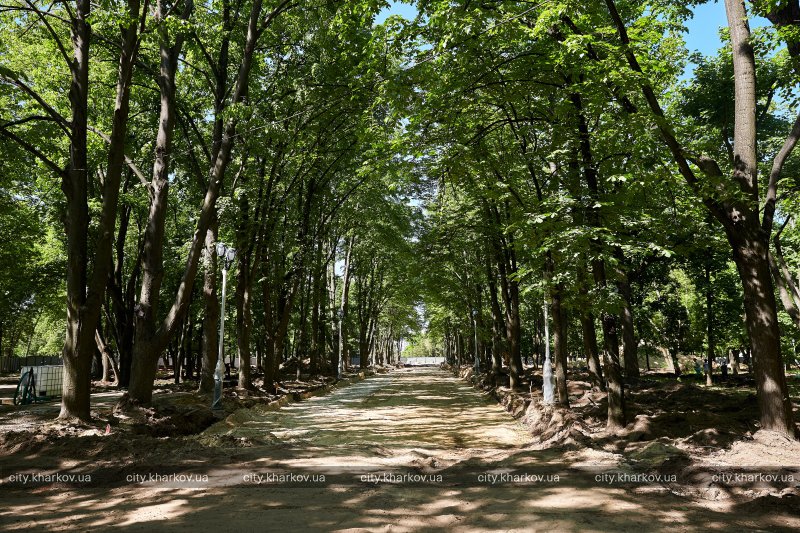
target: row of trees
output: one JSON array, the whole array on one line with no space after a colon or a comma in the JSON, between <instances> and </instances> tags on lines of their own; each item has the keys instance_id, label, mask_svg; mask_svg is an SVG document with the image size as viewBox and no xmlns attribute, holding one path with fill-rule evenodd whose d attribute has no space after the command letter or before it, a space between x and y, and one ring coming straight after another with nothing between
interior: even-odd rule
<instances>
[{"instance_id":1,"label":"row of trees","mask_svg":"<svg viewBox=\"0 0 800 533\"><path fill-rule=\"evenodd\" d=\"M566 361L570 351L583 353L596 386L609 392L609 428L626 424L624 380L639 376L639 347L661 349L678 371L677 354L704 345L709 359L731 347L751 355L764 429L795 432L784 369L800 332L800 292L797 288L795 147L800 131L793 99L797 73L797 2L724 0L729 22L725 48L714 58L697 58L692 80L680 81L688 58L680 32L690 10L680 1L528 2L419 1L417 20L372 24L385 1L305 2L292 0L122 1L98 8L88 1L10 0L0 6L0 160L4 201L12 215L0 214L0 232L14 244L3 251L1 332L33 338L32 319L63 297L67 301L63 417L89 418L90 366L100 352L107 354L134 404L149 403L160 354L176 353L200 374L200 390L210 390L217 353L219 269L213 246L221 240L238 249L231 321L243 388L251 386L251 363L263 370L267 388L287 358L308 359L309 370L334 373L352 349L364 364L396 356L396 341L416 327L416 305L424 300L430 332L443 340L446 354L464 354L470 341L486 368L520 386L524 355L543 349L546 311L551 318L559 401L568 406ZM753 33L746 22L750 13L763 14L773 25Z\"/></svg>"},{"instance_id":2,"label":"row of trees","mask_svg":"<svg viewBox=\"0 0 800 533\"><path fill-rule=\"evenodd\" d=\"M200 367L200 390L212 389L217 354L219 313L217 242L224 241L238 249L233 296L240 387L252 387L251 363L257 362L269 390L281 363L293 354L309 360L311 372L335 372L353 338L363 361L392 357L396 342L415 321L412 298L400 289L407 275L406 238L411 230L412 210L403 199L401 168L387 155L396 125L385 112L383 84L398 64L387 52L385 29L370 24L382 2L297 2L290 0L221 0L208 3L128 0L98 7L87 0L51 2L15 0L0 7L0 110L4 190L16 205L6 237L20 230L26 210L39 209L31 225L51 229L67 282L49 284L66 297L65 378L61 417L89 419L90 368L99 351L108 355L132 404L150 403L159 357L166 352L192 353L193 339L202 338L202 360L189 366ZM43 292L27 282L13 304L32 307ZM346 342L339 349L338 328Z\"/></svg>"},{"instance_id":3,"label":"row of trees","mask_svg":"<svg viewBox=\"0 0 800 533\"><path fill-rule=\"evenodd\" d=\"M443 340L447 354L462 353L475 344L483 366L496 374L507 365L511 387L519 385L523 338L542 346L544 310L550 314L559 404L568 407L567 362L570 346L580 346L595 386L608 391L608 427L614 429L626 424L624 380L640 376L638 349L643 343L664 349L677 367L677 353L704 344L709 360L733 347L752 356L763 428L794 434L794 425L783 365L795 359L784 346L797 338L797 291L790 257L770 240L793 239L797 160L792 154L800 129L792 96L797 80L797 2L725 2L729 23L725 48L714 58L699 58L691 81L681 82L687 59L681 25L691 13L684 3L608 1L598 3L424 2L409 36L424 44L408 61L420 89L406 102L412 119L406 135L426 176L429 218L421 241L428 259L438 265L425 280L431 329ZM766 16L775 25L753 34L748 26L748 11ZM776 297L776 283L788 312L782 325ZM683 310L699 304L705 312L692 322ZM702 323L704 338L690 337Z\"/></svg>"}]
</instances>

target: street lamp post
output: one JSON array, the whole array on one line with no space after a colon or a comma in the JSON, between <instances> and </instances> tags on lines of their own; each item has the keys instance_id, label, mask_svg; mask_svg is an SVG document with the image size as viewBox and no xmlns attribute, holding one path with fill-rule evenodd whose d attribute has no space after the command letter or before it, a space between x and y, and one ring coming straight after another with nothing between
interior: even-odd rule
<instances>
[{"instance_id":1,"label":"street lamp post","mask_svg":"<svg viewBox=\"0 0 800 533\"><path fill-rule=\"evenodd\" d=\"M476 377L480 370L480 366L478 344L477 318L477 310L473 308L472 313L474 331L475 345L474 370L476 375Z\"/></svg>"},{"instance_id":2,"label":"street lamp post","mask_svg":"<svg viewBox=\"0 0 800 533\"><path fill-rule=\"evenodd\" d=\"M214 376L215 383L214 394L212 409L219 409L222 407L221 402L222 396L224 369L224 330L225 310L226 292L227 274L229 269L236 257L236 252L234 248L229 247L223 243L219 242L216 245L216 250L217 256L223 260L222 283L222 291L221 312L217 363ZM242 361L239 361L240 366Z\"/></svg>"}]
</instances>

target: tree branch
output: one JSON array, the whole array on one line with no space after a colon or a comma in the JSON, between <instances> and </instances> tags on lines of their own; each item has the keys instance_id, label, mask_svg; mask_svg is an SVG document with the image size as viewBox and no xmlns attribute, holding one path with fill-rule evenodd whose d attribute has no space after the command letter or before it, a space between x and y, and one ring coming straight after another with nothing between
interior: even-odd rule
<instances>
[{"instance_id":1,"label":"tree branch","mask_svg":"<svg viewBox=\"0 0 800 533\"><path fill-rule=\"evenodd\" d=\"M66 119L47 103L40 95L24 82L12 71L8 69L0 69L0 80L4 80L8 83L17 87L27 94L36 101L59 126L70 139L71 137L70 122Z\"/></svg>"},{"instance_id":2,"label":"tree branch","mask_svg":"<svg viewBox=\"0 0 800 533\"><path fill-rule=\"evenodd\" d=\"M66 170L59 166L28 142L9 131L3 128L0 128L0 134L12 140L18 144L24 149L36 157L44 163L59 176L63 178L67 176Z\"/></svg>"},{"instance_id":3,"label":"tree branch","mask_svg":"<svg viewBox=\"0 0 800 533\"><path fill-rule=\"evenodd\" d=\"M702 194L699 188L699 181L689 165L685 150L675 136L669 124L652 87L648 82L642 82L640 87L651 111L655 116L655 122L678 167L681 174L689 185L699 194L708 208L721 222L728 220L726 209L719 201ZM605 0L610 15L617 30L618 35L624 48L624 54L630 68L638 74L644 74L633 51L626 27L618 11L614 0ZM704 172L708 169L719 169L719 165L715 161L713 165L708 164L701 168ZM709 164L708 158L702 158Z\"/></svg>"},{"instance_id":4,"label":"tree branch","mask_svg":"<svg viewBox=\"0 0 800 533\"><path fill-rule=\"evenodd\" d=\"M769 234L772 229L777 200L778 179L787 159L800 139L800 115L798 115L782 147L774 159L769 177L764 208L764 213L762 221L762 229Z\"/></svg>"},{"instance_id":5,"label":"tree branch","mask_svg":"<svg viewBox=\"0 0 800 533\"><path fill-rule=\"evenodd\" d=\"M149 184L145 176L128 155L124 153L124 160L127 165L134 173L143 185L148 186ZM98 129L92 126L88 126L87 129L92 132L96 134L103 139L106 143L111 144L111 139L109 136Z\"/></svg>"},{"instance_id":6,"label":"tree branch","mask_svg":"<svg viewBox=\"0 0 800 533\"><path fill-rule=\"evenodd\" d=\"M58 36L49 22L45 17L45 13L36 7L31 0L24 0L31 10L35 12L46 28L55 42L62 56L65 61L66 65L71 65L71 60L61 40Z\"/></svg>"}]
</instances>

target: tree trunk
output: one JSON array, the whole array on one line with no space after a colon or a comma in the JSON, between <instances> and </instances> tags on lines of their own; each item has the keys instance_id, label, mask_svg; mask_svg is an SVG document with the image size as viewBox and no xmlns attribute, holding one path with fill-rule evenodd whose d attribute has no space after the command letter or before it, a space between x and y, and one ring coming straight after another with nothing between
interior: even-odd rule
<instances>
[{"instance_id":1,"label":"tree trunk","mask_svg":"<svg viewBox=\"0 0 800 533\"><path fill-rule=\"evenodd\" d=\"M580 318L582 330L583 344L590 375L595 386L602 391L606 391L605 381L603 377L602 369L600 361L595 324L595 316L589 309L589 303L584 301L581 306L581 313ZM586 269L583 262L584 258L581 258L581 262L578 267L578 275L579 291L583 294L588 294L589 290L588 286Z\"/></svg>"},{"instance_id":2,"label":"tree trunk","mask_svg":"<svg viewBox=\"0 0 800 533\"><path fill-rule=\"evenodd\" d=\"M302 361L308 353L309 335L309 313L313 279L310 275L304 276L299 289L300 297L300 303L298 311L298 323L295 332L295 338L296 340L293 352L298 364L298 374L302 365Z\"/></svg>"},{"instance_id":3,"label":"tree trunk","mask_svg":"<svg viewBox=\"0 0 800 533\"><path fill-rule=\"evenodd\" d=\"M483 307L482 297L483 291L482 285L478 284L475 286L476 302L476 308L475 325L476 347L475 347L480 367L481 367L485 373L487 368L486 359L486 347L485 349L483 334L484 330Z\"/></svg>"},{"instance_id":4,"label":"tree trunk","mask_svg":"<svg viewBox=\"0 0 800 533\"><path fill-rule=\"evenodd\" d=\"M734 248L734 259L743 285L745 314L750 341L751 356L754 360L756 381L762 428L782 432L794 437L795 429L783 363L781 355L776 300L767 255L768 245L766 238L753 236L742 238L728 236Z\"/></svg>"},{"instance_id":5,"label":"tree trunk","mask_svg":"<svg viewBox=\"0 0 800 533\"><path fill-rule=\"evenodd\" d=\"M489 293L492 324L492 343L491 347L492 357L492 368L493 382L496 386L496 380L502 370L502 342L503 322L502 313L498 299L497 282L490 261L489 254L486 254L486 265Z\"/></svg>"},{"instance_id":6,"label":"tree trunk","mask_svg":"<svg viewBox=\"0 0 800 533\"><path fill-rule=\"evenodd\" d=\"M563 407L569 408L569 400L567 382L567 320L565 312L562 306L563 292L564 289L562 284L556 284L551 291L551 307L553 318L553 339L554 353L556 366L555 373L558 396L557 404Z\"/></svg>"},{"instance_id":7,"label":"tree trunk","mask_svg":"<svg viewBox=\"0 0 800 533\"><path fill-rule=\"evenodd\" d=\"M510 312L507 327L509 345L510 387L512 390L520 387L520 380L523 370L521 358L521 348L520 344L521 336L521 331L519 301L519 286L517 280L511 280L509 285L511 300Z\"/></svg>"},{"instance_id":8,"label":"tree trunk","mask_svg":"<svg viewBox=\"0 0 800 533\"><path fill-rule=\"evenodd\" d=\"M463 353L463 342L461 332L457 330L455 340L456 362L456 366L460 369L462 365Z\"/></svg>"},{"instance_id":9,"label":"tree trunk","mask_svg":"<svg viewBox=\"0 0 800 533\"><path fill-rule=\"evenodd\" d=\"M347 242L347 247L344 266L342 292L339 310L339 355L338 368L346 368L348 355L347 331L346 322L349 304L349 294L351 279L351 256L355 238L351 237Z\"/></svg>"},{"instance_id":10,"label":"tree trunk","mask_svg":"<svg viewBox=\"0 0 800 533\"><path fill-rule=\"evenodd\" d=\"M604 309L601 314L601 321L604 337L604 360L608 394L608 413L607 428L613 431L624 427L626 421L624 387L621 375L619 357L619 347L616 328L616 319ZM592 227L600 227L603 219L599 210L600 202L599 177L594 161L589 128L584 112L581 95L573 92L571 99L576 111L579 148L581 159L581 166L590 196L592 205L587 209L586 218ZM590 244L598 258L592 261L592 272L596 286L602 291L606 290L608 284L600 241L593 240Z\"/></svg>"},{"instance_id":11,"label":"tree trunk","mask_svg":"<svg viewBox=\"0 0 800 533\"><path fill-rule=\"evenodd\" d=\"M620 319L622 330L623 357L625 377L630 378L638 378L640 375L640 371L638 359L638 352L634 327L634 318L632 304L632 294L629 275L626 271L620 269L619 274L620 278L616 284L618 288L622 303L622 307L620 315Z\"/></svg>"},{"instance_id":12,"label":"tree trunk","mask_svg":"<svg viewBox=\"0 0 800 533\"><path fill-rule=\"evenodd\" d=\"M250 338L252 327L251 296L250 261L247 259L240 262L237 274L236 301L237 313L237 347L239 362L239 381L238 386L243 389L249 390L253 388L251 377L251 363Z\"/></svg>"},{"instance_id":13,"label":"tree trunk","mask_svg":"<svg viewBox=\"0 0 800 533\"><path fill-rule=\"evenodd\" d=\"M237 136L236 131L238 120L234 115L227 119L212 162L207 188L176 296L166 317L158 330L153 343L146 342L138 349L134 345L134 370L129 391L130 399L136 403L147 405L151 402L153 381L158 354L153 355L153 348L158 349L167 344L174 333L175 327L186 311L188 297L192 290L208 228L216 213L216 202L230 161L233 148ZM231 105L244 104L247 95L251 69L258 39L263 33L265 28L261 13L263 0L255 0L251 5L241 63L230 99ZM267 17L267 25L290 4L288 0L284 0ZM157 159L154 173L160 167ZM166 106L174 113L174 106ZM141 293L145 293L144 282ZM137 349L141 356L137 360ZM162 70L166 61L162 60ZM153 245L157 244L158 240L153 240ZM156 297L152 302L157 303L157 292ZM152 311L145 308L146 313Z\"/></svg>"},{"instance_id":14,"label":"tree trunk","mask_svg":"<svg viewBox=\"0 0 800 533\"><path fill-rule=\"evenodd\" d=\"M311 342L309 371L312 376L319 372L324 351L325 342L324 339L324 328L322 322L322 300L324 296L324 286L326 267L323 263L322 259L323 245L323 240L319 239L316 246L312 284L311 307Z\"/></svg>"},{"instance_id":15,"label":"tree trunk","mask_svg":"<svg viewBox=\"0 0 800 533\"><path fill-rule=\"evenodd\" d=\"M161 59L158 80L160 91L160 117L156 141L155 158L151 181L149 185L150 203L144 238L144 248L142 258L142 279L140 295L134 316L135 328L129 396L136 402L146 404L150 401L158 358L171 339L178 324L183 322L183 316L176 316L164 327L159 327L160 290L164 275L163 254L166 215L168 207L169 171L175 120L177 112L175 98L177 65L183 41L183 34L179 34L173 43L165 22L167 15L164 4L158 3L156 10ZM181 19L187 20L193 8L192 1L186 1ZM179 379L179 362L175 365L176 379ZM207 227L200 229L204 237ZM187 292L191 293L191 281Z\"/></svg>"},{"instance_id":16,"label":"tree trunk","mask_svg":"<svg viewBox=\"0 0 800 533\"><path fill-rule=\"evenodd\" d=\"M272 297L272 280L267 270L262 286L262 298L264 309L264 324L265 338L264 359L263 363L264 369L264 388L271 391L272 385L276 381L277 375L275 370L277 355L275 351L275 328L274 324L275 316ZM261 265L269 265L269 259Z\"/></svg>"},{"instance_id":17,"label":"tree trunk","mask_svg":"<svg viewBox=\"0 0 800 533\"><path fill-rule=\"evenodd\" d=\"M107 329L111 331L114 337L118 355L117 387L127 388L129 384L132 359L135 295L135 289L137 285L140 271L140 259L141 251L139 251L135 260L133 269L126 283L123 278L125 259L125 248L131 213L131 206L125 206L120 216L119 229L115 245L115 252L116 256L113 273L109 277L107 295L110 302L107 306L107 314L113 317L113 326L109 325ZM123 191L127 192L132 178L132 170L127 175Z\"/></svg>"},{"instance_id":18,"label":"tree trunk","mask_svg":"<svg viewBox=\"0 0 800 533\"><path fill-rule=\"evenodd\" d=\"M102 205L94 248L93 273L89 281L88 267L89 212L88 205L88 114L90 26L90 1L77 0L71 27L74 57L70 68L71 72L70 99L72 111L69 167L62 177L62 189L67 198L66 228L67 238L67 333L63 351L64 367L63 391L59 419L90 419L90 377L91 361L96 347L95 330L99 322L112 256L113 239L127 132L132 71L137 53L140 6L138 0L129 0L126 7L128 25L123 29L116 88L116 98L109 141L107 165L103 187Z\"/></svg>"},{"instance_id":19,"label":"tree trunk","mask_svg":"<svg viewBox=\"0 0 800 533\"><path fill-rule=\"evenodd\" d=\"M714 322L713 289L711 279L710 265L706 263L704 271L705 279L706 302L707 342L707 363L708 369L706 373L706 386L712 386L713 382L712 376L713 370L715 349ZM710 254L710 250L707 252Z\"/></svg>"},{"instance_id":20,"label":"tree trunk","mask_svg":"<svg viewBox=\"0 0 800 533\"><path fill-rule=\"evenodd\" d=\"M340 323L337 316L336 295L336 284L335 260L338 242L336 238L333 243L331 253L334 258L330 263L326 269L327 282L328 288L328 301L330 302L331 338L331 345L329 365L329 369L332 375L336 375L338 367L341 350L339 342L339 329Z\"/></svg>"},{"instance_id":21,"label":"tree trunk","mask_svg":"<svg viewBox=\"0 0 800 533\"><path fill-rule=\"evenodd\" d=\"M788 216L785 222L772 239L774 246L774 252L768 251L768 259L774 280L779 290L779 295L785 310L793 320L796 327L800 328L800 293L793 279L783 256L780 235L790 219Z\"/></svg>"},{"instance_id":22,"label":"tree trunk","mask_svg":"<svg viewBox=\"0 0 800 533\"><path fill-rule=\"evenodd\" d=\"M194 379L194 372L195 364L193 347L194 325L194 318L190 313L187 318L188 322L188 326L185 338L186 341L184 347L184 356L185 368L184 375L186 380Z\"/></svg>"},{"instance_id":23,"label":"tree trunk","mask_svg":"<svg viewBox=\"0 0 800 533\"><path fill-rule=\"evenodd\" d=\"M620 369L619 352L619 346L617 334L615 317L604 310L601 315L601 321L604 339L604 372L607 379L608 403L608 413L607 428L612 431L624 428L626 421L626 414L624 390L624 385ZM593 261L593 269L595 280L598 286L602 288L606 286L605 268L602 260Z\"/></svg>"},{"instance_id":24,"label":"tree trunk","mask_svg":"<svg viewBox=\"0 0 800 533\"><path fill-rule=\"evenodd\" d=\"M665 359L668 365L672 370L676 377L680 377L682 373L679 363L677 355L677 350L673 348L657 347L657 350L661 352Z\"/></svg>"},{"instance_id":25,"label":"tree trunk","mask_svg":"<svg viewBox=\"0 0 800 533\"><path fill-rule=\"evenodd\" d=\"M732 348L729 353L730 361L730 365L732 369L732 375L738 375L740 370L739 367L739 350L735 348Z\"/></svg>"},{"instance_id":26,"label":"tree trunk","mask_svg":"<svg viewBox=\"0 0 800 533\"><path fill-rule=\"evenodd\" d=\"M249 390L253 389L251 377L251 349L250 345L252 326L251 297L252 283L251 274L254 248L251 244L252 234L249 222L249 214L250 208L247 193L242 193L239 198L239 209L240 221L237 230L238 261L237 282L235 296L237 315L236 322L237 340L237 348L239 363L238 386L242 389Z\"/></svg>"},{"instance_id":27,"label":"tree trunk","mask_svg":"<svg viewBox=\"0 0 800 533\"><path fill-rule=\"evenodd\" d=\"M216 215L206 234L204 254L204 275L203 296L204 308L202 326L202 360L200 376L199 393L211 393L214 389L214 374L218 356L218 333L220 314L220 304L217 292L217 263L216 246L218 226L218 221Z\"/></svg>"},{"instance_id":28,"label":"tree trunk","mask_svg":"<svg viewBox=\"0 0 800 533\"><path fill-rule=\"evenodd\" d=\"M110 349L100 333L99 327L95 338L98 349L102 355L103 359L102 360L103 373L102 380L104 382L110 382L110 375L112 371L114 375L114 379L118 384L119 380L119 369L111 353Z\"/></svg>"},{"instance_id":29,"label":"tree trunk","mask_svg":"<svg viewBox=\"0 0 800 533\"><path fill-rule=\"evenodd\" d=\"M274 333L274 343L273 348L274 352L273 361L273 377L278 380L280 363L285 359L286 340L293 307L296 294L298 290L300 281L299 278L303 273L296 273L292 284L280 298L278 306L279 316L277 327Z\"/></svg>"},{"instance_id":30,"label":"tree trunk","mask_svg":"<svg viewBox=\"0 0 800 533\"><path fill-rule=\"evenodd\" d=\"M181 328L181 334L177 342L177 351L173 352L173 377L175 385L181 383L181 375L183 368L185 357L185 353L186 333L188 324L184 323Z\"/></svg>"}]
</instances>

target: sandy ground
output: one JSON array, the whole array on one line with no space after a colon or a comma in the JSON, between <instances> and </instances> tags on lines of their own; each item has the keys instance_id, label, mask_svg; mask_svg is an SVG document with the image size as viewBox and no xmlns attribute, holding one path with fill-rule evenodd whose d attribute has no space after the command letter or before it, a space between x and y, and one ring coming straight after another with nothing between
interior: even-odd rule
<instances>
[{"instance_id":1,"label":"sandy ground","mask_svg":"<svg viewBox=\"0 0 800 533\"><path fill-rule=\"evenodd\" d=\"M43 464L35 454L3 466L2 507L0 511L0 530L100 531L112 528L129 531L195 530L200 531L425 531L438 529L452 531L707 531L711 530L788 531L800 528L797 506L769 496L759 503L731 498L695 499L679 496L668 482L630 480L635 473L618 454L601 450L565 448L540 450L530 446L530 434L497 404L447 372L430 369L404 370L369 378L331 393L274 410L243 409L194 438L197 445L184 447L180 460L170 464L142 463L142 468L105 469L102 476L89 465L54 464L48 473L95 474L93 481L10 483L11 476L33 471L28 465ZM231 446L209 452L208 443L222 439Z\"/></svg>"},{"instance_id":2,"label":"sandy ground","mask_svg":"<svg viewBox=\"0 0 800 533\"><path fill-rule=\"evenodd\" d=\"M6 375L0 376L0 405L5 404L9 404L13 405L13 399L20 377L21 376L14 374L16 375Z\"/></svg>"}]
</instances>

